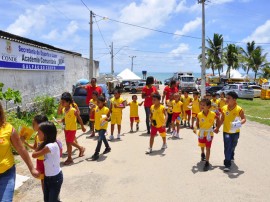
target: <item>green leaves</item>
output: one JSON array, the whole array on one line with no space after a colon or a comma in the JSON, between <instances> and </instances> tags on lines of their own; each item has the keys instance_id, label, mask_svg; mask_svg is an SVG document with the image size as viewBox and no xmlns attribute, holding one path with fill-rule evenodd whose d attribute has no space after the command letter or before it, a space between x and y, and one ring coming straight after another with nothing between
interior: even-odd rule
<instances>
[{"instance_id":1,"label":"green leaves","mask_svg":"<svg viewBox=\"0 0 270 202\"><path fill-rule=\"evenodd\" d=\"M0 100L5 100L6 102L6 107L7 109L7 104L8 102L13 100L15 104L23 102L22 101L21 93L18 91L12 90L14 89L8 88L4 93L3 90L4 84L2 83L0 83Z\"/></svg>"}]
</instances>

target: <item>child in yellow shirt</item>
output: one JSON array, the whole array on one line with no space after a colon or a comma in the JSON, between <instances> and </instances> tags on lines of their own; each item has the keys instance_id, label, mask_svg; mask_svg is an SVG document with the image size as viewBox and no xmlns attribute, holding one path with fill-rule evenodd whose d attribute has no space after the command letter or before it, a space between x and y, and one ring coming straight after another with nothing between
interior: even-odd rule
<instances>
[{"instance_id":1,"label":"child in yellow shirt","mask_svg":"<svg viewBox=\"0 0 270 202\"><path fill-rule=\"evenodd\" d=\"M162 138L163 142L162 148L160 149L165 149L167 148L166 139L166 128L167 114L164 106L160 104L161 98L162 97L158 94L154 94L152 97L152 100L153 104L150 109L151 113L150 117L151 121L151 125L150 144L149 148L146 152L146 154L148 154L152 153L152 149L154 141L154 139L158 132Z\"/></svg>"},{"instance_id":2,"label":"child in yellow shirt","mask_svg":"<svg viewBox=\"0 0 270 202\"><path fill-rule=\"evenodd\" d=\"M95 109L95 127L98 132L99 136L95 152L93 156L92 155L92 160L96 160L99 159L99 154L102 144L103 141L106 147L103 153L104 154L110 153L111 149L109 145L105 136L107 130L108 124L108 122L110 118L110 113L111 115L109 108L107 108L105 103L105 99L103 96L99 96L97 100L97 106Z\"/></svg>"},{"instance_id":3,"label":"child in yellow shirt","mask_svg":"<svg viewBox=\"0 0 270 202\"><path fill-rule=\"evenodd\" d=\"M201 159L202 161L206 160L204 167L204 171L208 171L210 166L209 162L211 149L212 141L214 136L213 132L218 133L218 129L220 125L220 121L219 118L214 112L210 111L211 105L211 101L207 99L203 99L200 103L200 106L202 111L198 113L196 125L198 127L194 129L194 133L197 134L196 130L199 129L198 137L199 147L201 147ZM217 125L217 129L216 127L213 131L212 127L216 119ZM206 156L205 153L205 147L206 149Z\"/></svg>"},{"instance_id":4,"label":"child in yellow shirt","mask_svg":"<svg viewBox=\"0 0 270 202\"><path fill-rule=\"evenodd\" d=\"M42 191L43 190L44 192L44 175L45 171L44 166L44 156L41 156L37 158L36 163L36 168L40 174L39 178L37 178L41 180ZM35 116L32 122L32 126L34 130L35 131L37 132L39 128L39 124L43 123L48 121L48 118L46 116L42 115L39 115ZM34 139L35 139L34 145L31 145L27 142L26 142L24 138L21 138L23 142L25 145L33 150L37 150L37 148L41 145L42 141L41 142L39 138L37 133Z\"/></svg>"},{"instance_id":5,"label":"child in yellow shirt","mask_svg":"<svg viewBox=\"0 0 270 202\"><path fill-rule=\"evenodd\" d=\"M189 96L188 91L184 91L183 104L184 115L183 120L184 118L184 127L190 127L191 112L191 108L190 104L192 103L192 98Z\"/></svg>"},{"instance_id":6,"label":"child in yellow shirt","mask_svg":"<svg viewBox=\"0 0 270 202\"><path fill-rule=\"evenodd\" d=\"M94 137L95 135L95 123L94 125L95 117L95 109L97 105L97 101L98 93L97 91L93 91L92 96L92 100L91 98L89 102L90 114L90 128L92 135L91 133L90 137Z\"/></svg>"},{"instance_id":7,"label":"child in yellow shirt","mask_svg":"<svg viewBox=\"0 0 270 202\"><path fill-rule=\"evenodd\" d=\"M171 133L172 124L171 121L172 123L173 110L173 106L172 104L174 100L174 94L171 94L168 100L166 100L166 104L168 117L166 125L166 128L168 128L167 131L169 133Z\"/></svg>"},{"instance_id":8,"label":"child in yellow shirt","mask_svg":"<svg viewBox=\"0 0 270 202\"><path fill-rule=\"evenodd\" d=\"M125 107L126 102L125 101L121 96L120 90L119 89L115 89L117 90L114 90L114 98L111 99L110 109L112 114L111 117L111 136L109 137L109 141L112 141L114 138L114 127L116 123L118 130L117 140L118 139L120 139L121 128L122 116L122 111Z\"/></svg>"},{"instance_id":9,"label":"child in yellow shirt","mask_svg":"<svg viewBox=\"0 0 270 202\"><path fill-rule=\"evenodd\" d=\"M133 95L132 97L132 101L127 104L127 106L130 106L130 126L131 128L130 132L133 133L133 125L135 121L136 123L136 131L140 130L139 129L139 121L140 123L138 108L139 110L139 106L143 106L141 105L145 102L143 100L140 104L137 100L137 95Z\"/></svg>"},{"instance_id":10,"label":"child in yellow shirt","mask_svg":"<svg viewBox=\"0 0 270 202\"><path fill-rule=\"evenodd\" d=\"M199 92L195 91L194 93L193 91L193 99L191 104L192 106L192 120L191 129L193 129L195 121L199 112L201 111L200 109L200 105Z\"/></svg>"},{"instance_id":11,"label":"child in yellow shirt","mask_svg":"<svg viewBox=\"0 0 270 202\"><path fill-rule=\"evenodd\" d=\"M221 112L223 111L221 109L226 105L226 101L225 94L223 91L220 95L219 109L220 113Z\"/></svg>"},{"instance_id":12,"label":"child in yellow shirt","mask_svg":"<svg viewBox=\"0 0 270 202\"><path fill-rule=\"evenodd\" d=\"M77 143L76 144L75 139L77 128L77 120L78 120L84 133L86 130L83 124L83 122L76 109L70 105L74 102L70 93L67 92L62 94L61 101L62 106L64 107L62 112L64 115L64 117L65 129L64 129L67 147L68 155L68 157L64 164L69 165L73 163L72 154L72 146L76 147L80 151L79 156L80 157L84 156L85 148L81 146Z\"/></svg>"},{"instance_id":13,"label":"child in yellow shirt","mask_svg":"<svg viewBox=\"0 0 270 202\"><path fill-rule=\"evenodd\" d=\"M179 93L175 93L177 94L174 94L174 101L172 101L172 110L173 114L172 115L172 119L171 123L173 131L172 134L173 137L179 138L180 124L181 116L183 113L183 104L180 100L180 96ZM176 131L175 128L175 124L176 126Z\"/></svg>"},{"instance_id":14,"label":"child in yellow shirt","mask_svg":"<svg viewBox=\"0 0 270 202\"><path fill-rule=\"evenodd\" d=\"M240 133L240 129L242 125L246 123L246 118L243 109L238 105L237 104L237 100L238 96L234 91L227 93L226 101L227 105L226 105L222 108L221 123L222 124L223 122L223 129L224 151L225 157L224 164L225 167L224 170L226 172L230 171L231 163L234 159L235 151L235 149L237 145Z\"/></svg>"}]
</instances>

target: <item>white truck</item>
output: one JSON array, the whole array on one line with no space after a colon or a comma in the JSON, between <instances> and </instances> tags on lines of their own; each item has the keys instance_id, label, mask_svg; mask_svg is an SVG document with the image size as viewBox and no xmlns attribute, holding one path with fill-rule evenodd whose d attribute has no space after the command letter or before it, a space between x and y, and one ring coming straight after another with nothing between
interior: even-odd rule
<instances>
[{"instance_id":1,"label":"white truck","mask_svg":"<svg viewBox=\"0 0 270 202\"><path fill-rule=\"evenodd\" d=\"M195 77L194 77L192 72L177 72L175 73L174 74L174 80L179 81L179 89L183 91L194 92L192 91L197 91L195 80Z\"/></svg>"}]
</instances>

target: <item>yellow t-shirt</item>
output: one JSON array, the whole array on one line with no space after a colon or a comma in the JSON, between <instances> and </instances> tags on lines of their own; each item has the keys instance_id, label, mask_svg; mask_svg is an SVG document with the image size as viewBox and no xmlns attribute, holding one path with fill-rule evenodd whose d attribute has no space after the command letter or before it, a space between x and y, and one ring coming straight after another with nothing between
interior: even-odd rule
<instances>
[{"instance_id":1,"label":"yellow t-shirt","mask_svg":"<svg viewBox=\"0 0 270 202\"><path fill-rule=\"evenodd\" d=\"M195 100L195 98L192 103L192 113L197 114L201 111L200 108L200 100L198 99Z\"/></svg>"},{"instance_id":2,"label":"yellow t-shirt","mask_svg":"<svg viewBox=\"0 0 270 202\"><path fill-rule=\"evenodd\" d=\"M189 108L188 107L192 101L192 98L188 96L187 98L185 97L183 97L183 110L185 111L192 110Z\"/></svg>"},{"instance_id":3,"label":"yellow t-shirt","mask_svg":"<svg viewBox=\"0 0 270 202\"><path fill-rule=\"evenodd\" d=\"M172 104L174 100L167 100L166 102L167 108L168 106L167 112L168 114L172 114L173 112L173 107L172 109L173 105L174 104Z\"/></svg>"},{"instance_id":4,"label":"yellow t-shirt","mask_svg":"<svg viewBox=\"0 0 270 202\"><path fill-rule=\"evenodd\" d=\"M210 110L207 116L204 115L203 111L202 111L200 112L199 112L197 117L199 121L199 127L200 129L209 130L213 127L215 121L216 113L211 111ZM206 132L205 131L204 136L207 136L208 132ZM213 132L211 132L211 136L213 136ZM200 131L199 134L197 135L200 135Z\"/></svg>"},{"instance_id":5,"label":"yellow t-shirt","mask_svg":"<svg viewBox=\"0 0 270 202\"><path fill-rule=\"evenodd\" d=\"M76 110L75 108L71 107L70 108L66 113L65 108L63 109L63 113L65 116L64 115L65 123L65 130L77 130L77 118L75 114Z\"/></svg>"},{"instance_id":6,"label":"yellow t-shirt","mask_svg":"<svg viewBox=\"0 0 270 202\"><path fill-rule=\"evenodd\" d=\"M217 99L214 101L212 98L211 101L211 109L209 110L214 111L218 110L219 102L219 100Z\"/></svg>"},{"instance_id":7,"label":"yellow t-shirt","mask_svg":"<svg viewBox=\"0 0 270 202\"><path fill-rule=\"evenodd\" d=\"M175 100L173 101L172 102L172 109L173 113L181 113L182 111L181 106L182 108L183 103L180 101L176 102Z\"/></svg>"},{"instance_id":8,"label":"yellow t-shirt","mask_svg":"<svg viewBox=\"0 0 270 202\"><path fill-rule=\"evenodd\" d=\"M138 101L135 102L133 101L129 103L130 107L130 117L139 117L138 110L139 105Z\"/></svg>"},{"instance_id":9,"label":"yellow t-shirt","mask_svg":"<svg viewBox=\"0 0 270 202\"><path fill-rule=\"evenodd\" d=\"M38 147L44 142L42 141L40 141L40 140L37 134L36 133L35 140L37 144L37 148ZM44 160L44 156L40 156L36 159L40 160Z\"/></svg>"},{"instance_id":10,"label":"yellow t-shirt","mask_svg":"<svg viewBox=\"0 0 270 202\"><path fill-rule=\"evenodd\" d=\"M115 105L120 106L125 100L124 99L120 97L121 98L115 99L117 98L113 98L111 99L112 109L112 113L115 113L122 114L122 112L123 108L115 108L114 105L117 104Z\"/></svg>"},{"instance_id":11,"label":"yellow t-shirt","mask_svg":"<svg viewBox=\"0 0 270 202\"><path fill-rule=\"evenodd\" d=\"M97 100L95 100L91 99L89 102L89 104L92 104L97 105Z\"/></svg>"},{"instance_id":12,"label":"yellow t-shirt","mask_svg":"<svg viewBox=\"0 0 270 202\"><path fill-rule=\"evenodd\" d=\"M12 153L12 147L11 138L10 140L13 130L12 124L6 123L1 127L0 128L0 174L5 172L9 169L15 164L14 157Z\"/></svg>"},{"instance_id":13,"label":"yellow t-shirt","mask_svg":"<svg viewBox=\"0 0 270 202\"><path fill-rule=\"evenodd\" d=\"M224 107L226 104L226 99L224 98L225 99L220 99L219 106L220 109Z\"/></svg>"},{"instance_id":14,"label":"yellow t-shirt","mask_svg":"<svg viewBox=\"0 0 270 202\"><path fill-rule=\"evenodd\" d=\"M233 110L229 110L228 107L228 105L226 105L222 108L222 113L223 111L224 115L223 132L228 133L235 133L240 132L240 129L236 130L232 130L231 124L235 121L241 120L240 113L242 112L242 108L239 106L237 104Z\"/></svg>"},{"instance_id":15,"label":"yellow t-shirt","mask_svg":"<svg viewBox=\"0 0 270 202\"><path fill-rule=\"evenodd\" d=\"M106 115L106 117L110 110L108 109L110 108L104 107L101 109L98 107L96 107L95 112L95 128L96 130L100 130L102 129L107 130L108 124L108 122L107 122L102 126L101 127L102 119L102 115Z\"/></svg>"},{"instance_id":16,"label":"yellow t-shirt","mask_svg":"<svg viewBox=\"0 0 270 202\"><path fill-rule=\"evenodd\" d=\"M152 125L157 128L158 128L162 127L165 123L165 116L164 112L165 108L163 105L160 105L158 109L155 109L155 105L152 105L150 109L152 114L152 120L155 120L156 122L156 126Z\"/></svg>"}]
</instances>

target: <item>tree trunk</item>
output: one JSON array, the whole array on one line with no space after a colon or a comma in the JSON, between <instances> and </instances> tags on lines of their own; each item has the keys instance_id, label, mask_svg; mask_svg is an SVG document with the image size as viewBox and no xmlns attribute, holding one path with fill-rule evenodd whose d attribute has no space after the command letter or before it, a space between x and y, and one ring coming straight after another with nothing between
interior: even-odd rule
<instances>
[{"instance_id":1,"label":"tree trunk","mask_svg":"<svg viewBox=\"0 0 270 202\"><path fill-rule=\"evenodd\" d=\"M253 71L255 72L255 76L254 81L256 80L257 75L257 71Z\"/></svg>"},{"instance_id":2,"label":"tree trunk","mask_svg":"<svg viewBox=\"0 0 270 202\"><path fill-rule=\"evenodd\" d=\"M249 73L250 67L247 67L247 76Z\"/></svg>"},{"instance_id":3,"label":"tree trunk","mask_svg":"<svg viewBox=\"0 0 270 202\"><path fill-rule=\"evenodd\" d=\"M212 71L213 77L215 75L214 68L215 67L212 67Z\"/></svg>"}]
</instances>

